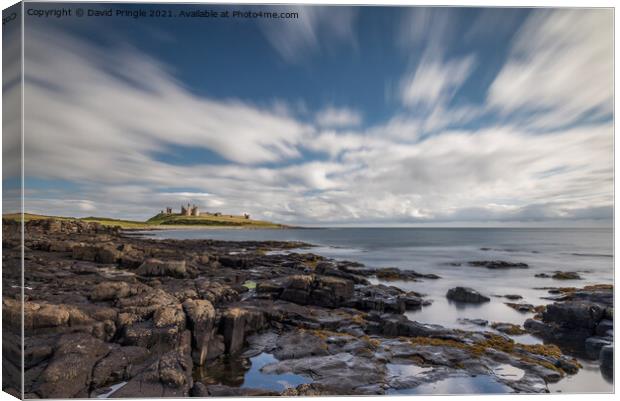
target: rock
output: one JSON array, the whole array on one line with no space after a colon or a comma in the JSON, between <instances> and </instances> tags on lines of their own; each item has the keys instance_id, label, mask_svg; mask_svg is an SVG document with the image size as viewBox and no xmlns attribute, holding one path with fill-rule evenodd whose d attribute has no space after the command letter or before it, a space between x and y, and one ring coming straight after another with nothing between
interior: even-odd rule
<instances>
[{"instance_id":1,"label":"rock","mask_svg":"<svg viewBox=\"0 0 620 401\"><path fill-rule=\"evenodd\" d=\"M580 275L576 272L567 272L557 271L551 276L553 279L560 280L577 280L581 279Z\"/></svg>"},{"instance_id":2,"label":"rock","mask_svg":"<svg viewBox=\"0 0 620 401\"><path fill-rule=\"evenodd\" d=\"M192 367L191 358L187 355L175 350L165 353L156 361L143 371L130 380L127 384L114 393L114 398L123 398L146 397L152 398L167 397L187 397L193 385L192 374Z\"/></svg>"},{"instance_id":3,"label":"rock","mask_svg":"<svg viewBox=\"0 0 620 401\"><path fill-rule=\"evenodd\" d=\"M111 282L107 281L96 285L93 289L90 295L91 300L96 302L103 301L109 301L127 297L130 295L131 291L129 284L122 282Z\"/></svg>"},{"instance_id":4,"label":"rock","mask_svg":"<svg viewBox=\"0 0 620 401\"><path fill-rule=\"evenodd\" d=\"M354 296L347 302L343 305L365 311L373 311L395 313L403 313L407 310L418 309L431 303L422 299L422 295L412 291L406 292L395 286L387 286L383 284L376 285L356 286Z\"/></svg>"},{"instance_id":5,"label":"rock","mask_svg":"<svg viewBox=\"0 0 620 401\"><path fill-rule=\"evenodd\" d=\"M542 315L543 321L557 323L566 328L584 328L593 331L603 317L604 309L597 304L587 302L575 301L569 301L571 302L555 303L548 305Z\"/></svg>"},{"instance_id":6,"label":"rock","mask_svg":"<svg viewBox=\"0 0 620 401\"><path fill-rule=\"evenodd\" d=\"M243 347L246 334L258 331L265 325L264 315L260 311L244 309L236 307L227 309L222 315L221 330L223 336L226 352L230 354L238 353Z\"/></svg>"},{"instance_id":7,"label":"rock","mask_svg":"<svg viewBox=\"0 0 620 401\"><path fill-rule=\"evenodd\" d=\"M600 365L601 370L605 376L613 378L614 362L614 348L612 343L611 345L607 345L602 347L599 355Z\"/></svg>"},{"instance_id":8,"label":"rock","mask_svg":"<svg viewBox=\"0 0 620 401\"><path fill-rule=\"evenodd\" d=\"M495 322L491 324L491 327L497 330L506 334L513 335L518 335L525 334L527 331L523 329L518 325L517 325L510 323L505 323Z\"/></svg>"},{"instance_id":9,"label":"rock","mask_svg":"<svg viewBox=\"0 0 620 401\"><path fill-rule=\"evenodd\" d=\"M470 288L462 287L456 287L451 289L447 291L446 297L451 300L456 302L469 303L478 303L489 302L490 298L481 294L475 290Z\"/></svg>"},{"instance_id":10,"label":"rock","mask_svg":"<svg viewBox=\"0 0 620 401\"><path fill-rule=\"evenodd\" d=\"M284 289L279 296L279 299L285 300L299 304L306 305L310 304L328 307L337 307L350 299L353 295L353 283L352 281L330 276L308 275L295 275L287 278L283 284ZM265 288L261 286L260 292L264 292Z\"/></svg>"},{"instance_id":11,"label":"rock","mask_svg":"<svg viewBox=\"0 0 620 401\"><path fill-rule=\"evenodd\" d=\"M88 397L93 368L97 361L109 352L110 346L102 341L84 333L63 335L59 340L52 358L39 378L36 392L43 398L73 398L77 397L84 398Z\"/></svg>"},{"instance_id":12,"label":"rock","mask_svg":"<svg viewBox=\"0 0 620 401\"><path fill-rule=\"evenodd\" d=\"M120 253L114 244L93 245L83 244L78 244L73 247L72 254L73 259L109 264L116 264L120 257Z\"/></svg>"},{"instance_id":13,"label":"rock","mask_svg":"<svg viewBox=\"0 0 620 401\"><path fill-rule=\"evenodd\" d=\"M182 308L180 304L177 304L172 306L163 306L157 309L154 313L153 318L153 322L155 326L159 328L163 327L174 326L181 327L180 331L183 330L185 326L185 315Z\"/></svg>"},{"instance_id":14,"label":"rock","mask_svg":"<svg viewBox=\"0 0 620 401\"><path fill-rule=\"evenodd\" d=\"M141 366L147 359L150 355L148 349L141 347L127 346L125 347L120 347L114 350L96 364L93 371L92 386L98 388L108 385L128 380L136 375Z\"/></svg>"},{"instance_id":15,"label":"rock","mask_svg":"<svg viewBox=\"0 0 620 401\"><path fill-rule=\"evenodd\" d=\"M254 388L246 388L234 387L223 385L210 385L206 387L207 393L209 397L249 397L253 396L258 397L272 397L280 394L270 390ZM203 394L204 390L202 389L197 389L196 392Z\"/></svg>"},{"instance_id":16,"label":"rock","mask_svg":"<svg viewBox=\"0 0 620 401\"><path fill-rule=\"evenodd\" d=\"M186 262L184 260L178 261L164 261L157 259L151 258L144 261L141 266L137 269L136 273L143 276L169 276L179 278L183 278L187 276Z\"/></svg>"},{"instance_id":17,"label":"rock","mask_svg":"<svg viewBox=\"0 0 620 401\"><path fill-rule=\"evenodd\" d=\"M192 333L192 356L196 364L200 365L204 365L209 354L209 346L213 333L215 321L215 310L212 304L206 300L196 300L188 299L183 304L183 308L187 316L188 322L188 327Z\"/></svg>"},{"instance_id":18,"label":"rock","mask_svg":"<svg viewBox=\"0 0 620 401\"><path fill-rule=\"evenodd\" d=\"M539 273L534 275L536 276L534 277L541 278L550 278L551 276L549 274L545 273Z\"/></svg>"},{"instance_id":19,"label":"rock","mask_svg":"<svg viewBox=\"0 0 620 401\"><path fill-rule=\"evenodd\" d=\"M519 263L503 261L472 261L468 262L468 266L480 267L484 267L490 269L511 269L513 268L524 269L529 267L529 265L525 263Z\"/></svg>"},{"instance_id":20,"label":"rock","mask_svg":"<svg viewBox=\"0 0 620 401\"><path fill-rule=\"evenodd\" d=\"M609 331L613 330L613 321L611 320L606 319L599 321L599 322L596 327L596 334L599 336L607 336Z\"/></svg>"},{"instance_id":21,"label":"rock","mask_svg":"<svg viewBox=\"0 0 620 401\"><path fill-rule=\"evenodd\" d=\"M519 303L508 303L508 302L504 304L518 311L523 313L528 312L532 313L537 312L537 308L532 305L533 304Z\"/></svg>"},{"instance_id":22,"label":"rock","mask_svg":"<svg viewBox=\"0 0 620 401\"><path fill-rule=\"evenodd\" d=\"M604 338L598 337L590 337L585 340L585 351L587 356L591 359L598 360L600 355L601 350L604 346L611 345L612 341Z\"/></svg>"},{"instance_id":23,"label":"rock","mask_svg":"<svg viewBox=\"0 0 620 401\"><path fill-rule=\"evenodd\" d=\"M377 278L384 280L395 280L414 281L418 278L439 279L440 277L435 274L424 274L418 273L412 270L404 270L397 268L386 267L388 268L379 268L375 270L375 274Z\"/></svg>"},{"instance_id":24,"label":"rock","mask_svg":"<svg viewBox=\"0 0 620 401\"><path fill-rule=\"evenodd\" d=\"M278 337L276 349L273 354L278 360L297 359L311 356L328 355L328 347L327 343L330 333L325 333L320 331L312 332L301 330L295 330Z\"/></svg>"},{"instance_id":25,"label":"rock","mask_svg":"<svg viewBox=\"0 0 620 401\"><path fill-rule=\"evenodd\" d=\"M459 318L458 320L463 323L467 323L476 325L481 326L487 326L488 324L488 320L482 319L475 319L463 318Z\"/></svg>"},{"instance_id":26,"label":"rock","mask_svg":"<svg viewBox=\"0 0 620 401\"><path fill-rule=\"evenodd\" d=\"M510 300L519 300L523 298L521 295L513 294L507 294L509 295L504 295L504 297Z\"/></svg>"}]
</instances>

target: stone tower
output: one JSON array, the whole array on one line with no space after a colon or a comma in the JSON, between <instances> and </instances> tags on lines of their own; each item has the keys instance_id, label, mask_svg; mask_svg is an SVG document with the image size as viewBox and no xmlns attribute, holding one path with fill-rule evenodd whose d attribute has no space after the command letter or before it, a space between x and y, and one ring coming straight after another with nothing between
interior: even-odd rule
<instances>
[{"instance_id":1,"label":"stone tower","mask_svg":"<svg viewBox=\"0 0 620 401\"><path fill-rule=\"evenodd\" d=\"M181 215L188 216L192 215L191 214L191 208L189 203L188 202L187 207L183 206L181 208Z\"/></svg>"},{"instance_id":2,"label":"stone tower","mask_svg":"<svg viewBox=\"0 0 620 401\"><path fill-rule=\"evenodd\" d=\"M196 217L200 216L200 212L198 206L194 205L193 206L191 209L191 216L196 216Z\"/></svg>"}]
</instances>

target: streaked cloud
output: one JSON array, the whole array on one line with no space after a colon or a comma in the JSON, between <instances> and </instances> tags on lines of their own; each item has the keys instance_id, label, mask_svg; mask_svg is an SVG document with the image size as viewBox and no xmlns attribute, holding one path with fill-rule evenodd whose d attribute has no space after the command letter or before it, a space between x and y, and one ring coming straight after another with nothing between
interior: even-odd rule
<instances>
[{"instance_id":1,"label":"streaked cloud","mask_svg":"<svg viewBox=\"0 0 620 401\"><path fill-rule=\"evenodd\" d=\"M316 123L321 127L347 127L360 125L362 121L362 117L360 113L354 110L347 108L341 108L327 107L316 114Z\"/></svg>"},{"instance_id":2,"label":"streaked cloud","mask_svg":"<svg viewBox=\"0 0 620 401\"><path fill-rule=\"evenodd\" d=\"M354 27L357 14L356 10L350 7L292 6L286 6L287 12L298 12L299 18L295 19L287 19L269 20L263 23L261 27L267 39L284 60L291 63L296 63L305 57L315 53L320 49L328 49L335 46L341 45L356 46L357 42L354 32ZM283 10L278 8L278 12Z\"/></svg>"},{"instance_id":3,"label":"streaked cloud","mask_svg":"<svg viewBox=\"0 0 620 401\"><path fill-rule=\"evenodd\" d=\"M505 114L517 112L528 112L536 115L532 123L543 129L566 126L585 117L608 116L613 112L613 14L604 9L584 10L541 10L531 15L516 36L509 58L489 90L489 103Z\"/></svg>"},{"instance_id":4,"label":"streaked cloud","mask_svg":"<svg viewBox=\"0 0 620 401\"><path fill-rule=\"evenodd\" d=\"M107 52L84 40L56 31L32 31L27 50L27 176L43 180L61 180L73 183L74 188L31 190L26 204L29 211L50 214L110 215L127 218L145 218L176 202L194 202L207 210L234 213L249 212L253 217L298 224L397 224L487 221L502 222L608 221L613 207L613 126L608 118L569 123L589 113L602 116L611 114L611 22L596 11L579 13L542 11L534 13L515 37L510 53L482 104L452 104L455 94L475 77L474 67L483 61L475 54L449 55L438 38L430 47L422 41L429 31L450 25L450 14L416 14L423 27L409 26L410 45L423 47L402 70L400 104L387 118L377 121L354 103L303 105L304 113L295 112L303 107L276 98L269 108L239 97L222 99L199 96L188 90L169 67L135 49ZM270 40L286 61L296 62L301 53L323 49L322 37L352 42L354 14L347 8L330 9L304 7L305 22L294 27L280 26L281 44L275 36ZM223 160L214 164L207 158L189 163L170 163L160 156L173 147L206 149ZM483 123L469 124L481 116L487 118Z\"/></svg>"}]
</instances>

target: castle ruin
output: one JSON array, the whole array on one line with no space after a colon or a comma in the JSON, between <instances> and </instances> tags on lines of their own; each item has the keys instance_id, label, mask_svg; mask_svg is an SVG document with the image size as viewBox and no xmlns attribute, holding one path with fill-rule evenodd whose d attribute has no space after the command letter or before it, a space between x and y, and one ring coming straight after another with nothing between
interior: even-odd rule
<instances>
[{"instance_id":1,"label":"castle ruin","mask_svg":"<svg viewBox=\"0 0 620 401\"><path fill-rule=\"evenodd\" d=\"M188 202L187 207L186 207L182 205L181 208L181 215L188 216L193 216L197 217L200 216L200 212L198 206L194 205L190 205Z\"/></svg>"}]
</instances>

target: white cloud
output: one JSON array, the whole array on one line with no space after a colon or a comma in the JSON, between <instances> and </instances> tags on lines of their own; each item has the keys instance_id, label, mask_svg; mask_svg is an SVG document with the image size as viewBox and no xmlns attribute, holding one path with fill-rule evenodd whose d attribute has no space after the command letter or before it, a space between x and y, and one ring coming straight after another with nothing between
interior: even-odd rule
<instances>
[{"instance_id":1,"label":"white cloud","mask_svg":"<svg viewBox=\"0 0 620 401\"><path fill-rule=\"evenodd\" d=\"M342 109L322 109L332 127L321 127L317 119L316 126L295 120L286 104L276 102L272 109L264 109L239 100L220 101L196 96L182 86L166 68L136 51L129 57L124 53L105 54L81 41L58 33L28 32L38 40L30 40L27 50L26 127L27 177L70 181L77 187L31 190L26 204L29 211L50 214L106 215L129 218L149 218L164 207L192 201L205 210L232 213L249 212L253 217L293 223L346 223L369 224L460 221L538 221L606 218L613 205L612 181L613 177L612 124L607 122L536 135L528 127L500 125L478 130L450 129L446 121L458 122L480 111L464 107L457 112L445 105L470 72L472 61L426 58L411 77L410 102L428 104L431 112L422 118L398 113L383 123L365 127L353 117L342 118ZM176 166L157 159L153 154L165 152L170 145L204 147L231 161L214 165L204 161ZM307 149L325 154L325 160L308 160L301 157Z\"/></svg>"},{"instance_id":2,"label":"white cloud","mask_svg":"<svg viewBox=\"0 0 620 401\"><path fill-rule=\"evenodd\" d=\"M343 108L327 107L316 114L316 123L322 127L347 127L360 125L362 121L362 117L360 113L354 110L347 108Z\"/></svg>"},{"instance_id":3,"label":"white cloud","mask_svg":"<svg viewBox=\"0 0 620 401\"><path fill-rule=\"evenodd\" d=\"M299 18L268 20L261 25L266 38L285 61L290 62L298 62L306 56L313 53L322 48L329 48L342 44L356 46L356 39L354 33L354 26L356 15L355 9L350 7L288 6L288 11L299 13ZM278 8L278 12L283 11Z\"/></svg>"},{"instance_id":4,"label":"white cloud","mask_svg":"<svg viewBox=\"0 0 620 401\"><path fill-rule=\"evenodd\" d=\"M535 12L522 27L516 38L508 60L489 90L489 103L506 114L517 111L536 112L534 123L542 128L550 128L567 125L583 117L587 114L605 116L613 112L613 12L608 9L590 9L586 10L540 10Z\"/></svg>"},{"instance_id":5,"label":"white cloud","mask_svg":"<svg viewBox=\"0 0 620 401\"><path fill-rule=\"evenodd\" d=\"M421 106L433 107L450 100L454 94L467 78L471 72L473 65L473 57L469 57L457 60L442 61L437 55L427 54L422 59L417 66L415 72L409 74L404 77L401 83L401 96L403 104L410 107Z\"/></svg>"}]
</instances>

